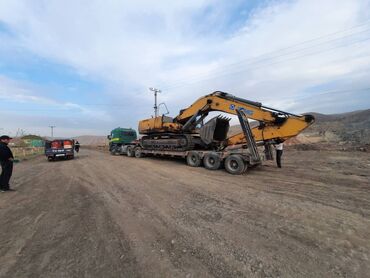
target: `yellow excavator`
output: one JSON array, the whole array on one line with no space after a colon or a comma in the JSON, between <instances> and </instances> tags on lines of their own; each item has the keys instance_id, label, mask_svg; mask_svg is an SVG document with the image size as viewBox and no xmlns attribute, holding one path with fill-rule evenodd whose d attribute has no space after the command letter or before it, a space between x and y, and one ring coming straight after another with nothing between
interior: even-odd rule
<instances>
[{"instance_id":1,"label":"yellow excavator","mask_svg":"<svg viewBox=\"0 0 370 278\"><path fill-rule=\"evenodd\" d=\"M236 97L224 92L216 91L199 99L187 108L180 111L179 115L173 118L164 115L140 121L139 126L139 133L143 135L136 147L128 150L128 155L140 157L146 154L180 156L186 157L189 166L199 166L202 161L205 167L212 170L218 169L223 163L227 171L233 174L241 174L250 166L260 164L262 159L257 146L264 146L267 160L272 158L271 144L282 142L297 135L314 122L314 117L310 115L297 115L272 108L264 106L260 103ZM243 132L227 138L230 125L230 119L223 115L219 115L205 122L207 116L214 111L218 111L226 114L237 115ZM255 120L254 125L251 129L250 120Z\"/></svg>"}]
</instances>

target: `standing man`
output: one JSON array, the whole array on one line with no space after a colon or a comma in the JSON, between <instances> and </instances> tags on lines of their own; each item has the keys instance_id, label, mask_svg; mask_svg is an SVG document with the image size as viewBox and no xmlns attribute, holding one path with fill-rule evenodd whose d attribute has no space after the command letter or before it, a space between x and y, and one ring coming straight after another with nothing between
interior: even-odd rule
<instances>
[{"instance_id":1,"label":"standing man","mask_svg":"<svg viewBox=\"0 0 370 278\"><path fill-rule=\"evenodd\" d=\"M1 166L0 185L0 192L13 191L15 190L11 189L10 190L9 183L10 179L12 175L13 169L13 160L14 158L12 152L8 146L9 143L12 138L8 136L4 135L0 137L0 162Z\"/></svg>"},{"instance_id":2,"label":"standing man","mask_svg":"<svg viewBox=\"0 0 370 278\"><path fill-rule=\"evenodd\" d=\"M278 167L281 168L282 168L281 163L281 158L283 154L283 142L280 143L275 145L276 153L276 162Z\"/></svg>"},{"instance_id":3,"label":"standing man","mask_svg":"<svg viewBox=\"0 0 370 278\"><path fill-rule=\"evenodd\" d=\"M75 143L75 150L78 154L80 148L80 144L77 140Z\"/></svg>"}]
</instances>

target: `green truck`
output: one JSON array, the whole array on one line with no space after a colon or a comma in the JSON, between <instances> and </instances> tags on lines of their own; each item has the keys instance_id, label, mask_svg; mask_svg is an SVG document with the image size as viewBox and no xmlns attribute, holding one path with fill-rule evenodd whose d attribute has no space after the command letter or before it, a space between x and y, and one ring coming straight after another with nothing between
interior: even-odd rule
<instances>
[{"instance_id":1,"label":"green truck","mask_svg":"<svg viewBox=\"0 0 370 278\"><path fill-rule=\"evenodd\" d=\"M110 134L107 138L109 139L109 150L112 155L116 155L125 154L127 153L127 147L135 145L137 138L137 134L135 130L130 128L123 128L119 127L114 129L113 129Z\"/></svg>"}]
</instances>

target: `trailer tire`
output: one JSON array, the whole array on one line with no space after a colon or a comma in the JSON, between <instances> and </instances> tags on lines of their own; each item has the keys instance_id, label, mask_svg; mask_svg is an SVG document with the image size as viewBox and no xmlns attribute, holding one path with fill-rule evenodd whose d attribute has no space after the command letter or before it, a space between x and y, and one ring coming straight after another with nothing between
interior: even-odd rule
<instances>
[{"instance_id":1,"label":"trailer tire","mask_svg":"<svg viewBox=\"0 0 370 278\"><path fill-rule=\"evenodd\" d=\"M144 156L143 155L142 151L140 147L136 147L134 150L134 153L136 158L140 158Z\"/></svg>"},{"instance_id":2,"label":"trailer tire","mask_svg":"<svg viewBox=\"0 0 370 278\"><path fill-rule=\"evenodd\" d=\"M201 158L198 152L197 152L191 151L193 152L189 152L186 158L188 166L195 167L199 167L201 163Z\"/></svg>"},{"instance_id":3,"label":"trailer tire","mask_svg":"<svg viewBox=\"0 0 370 278\"><path fill-rule=\"evenodd\" d=\"M204 156L203 161L204 167L209 170L216 170L220 168L221 164L221 160L220 156L216 153L215 152L211 152L209 153L208 153Z\"/></svg>"},{"instance_id":4,"label":"trailer tire","mask_svg":"<svg viewBox=\"0 0 370 278\"><path fill-rule=\"evenodd\" d=\"M134 148L130 146L128 146L127 149L127 156L130 157L134 157L135 155Z\"/></svg>"},{"instance_id":5,"label":"trailer tire","mask_svg":"<svg viewBox=\"0 0 370 278\"><path fill-rule=\"evenodd\" d=\"M243 159L240 155L231 155L225 159L225 168L227 172L234 175L238 175L242 174L245 170L245 166L246 164Z\"/></svg>"}]
</instances>

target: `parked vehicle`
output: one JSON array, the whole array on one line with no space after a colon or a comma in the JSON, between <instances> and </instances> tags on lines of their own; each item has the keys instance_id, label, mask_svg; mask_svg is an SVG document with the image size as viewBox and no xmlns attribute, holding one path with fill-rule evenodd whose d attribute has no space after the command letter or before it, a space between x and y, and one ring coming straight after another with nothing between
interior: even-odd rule
<instances>
[{"instance_id":1,"label":"parked vehicle","mask_svg":"<svg viewBox=\"0 0 370 278\"><path fill-rule=\"evenodd\" d=\"M48 161L53 161L57 159L73 159L74 157L74 147L75 141L72 139L55 139L57 140L46 141L45 144L45 156L47 157Z\"/></svg>"},{"instance_id":2,"label":"parked vehicle","mask_svg":"<svg viewBox=\"0 0 370 278\"><path fill-rule=\"evenodd\" d=\"M223 166L230 174L243 174L247 169L261 164L264 159L273 160L272 148L273 144L281 143L290 138L295 136L314 123L315 118L311 115L298 115L265 106L258 102L243 99L224 92L217 91L213 93L200 98L187 108L181 110L179 114L174 118L163 115L146 119L140 121L138 130L142 136L136 145L127 147L127 156L139 158L146 155L156 155L186 158L187 164L193 167L197 167L203 164L208 170L216 170ZM205 122L210 112L218 112L234 115L238 117L241 130L238 134L228 137L230 119L221 114ZM253 128L248 122L253 119L257 123Z\"/></svg>"},{"instance_id":3,"label":"parked vehicle","mask_svg":"<svg viewBox=\"0 0 370 278\"><path fill-rule=\"evenodd\" d=\"M110 135L106 136L109 140L109 150L112 155L126 154L127 150L127 147L130 146L134 145L135 140L137 140L137 134L135 130L130 128L121 128L119 127L112 130Z\"/></svg>"}]
</instances>

